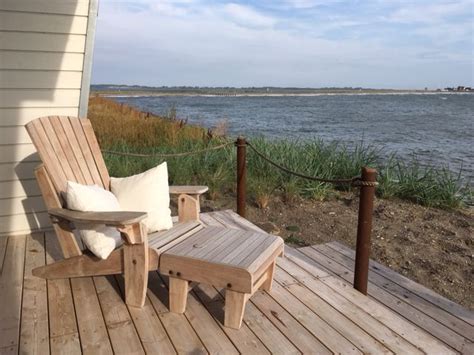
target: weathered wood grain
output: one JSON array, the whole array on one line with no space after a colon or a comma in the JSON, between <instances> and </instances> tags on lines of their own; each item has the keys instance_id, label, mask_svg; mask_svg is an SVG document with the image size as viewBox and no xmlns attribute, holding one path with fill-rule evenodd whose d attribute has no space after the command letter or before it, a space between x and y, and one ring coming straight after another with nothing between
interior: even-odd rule
<instances>
[{"instance_id":1,"label":"weathered wood grain","mask_svg":"<svg viewBox=\"0 0 474 355\"><path fill-rule=\"evenodd\" d=\"M21 323L20 346L19 352L22 354L45 354L49 353L49 324L47 302L47 291L46 280L35 277L32 274L33 268L44 265L46 261L45 256L44 233L38 233L36 234L27 236L26 245L26 251L24 275L24 285Z\"/></svg>"}]
</instances>

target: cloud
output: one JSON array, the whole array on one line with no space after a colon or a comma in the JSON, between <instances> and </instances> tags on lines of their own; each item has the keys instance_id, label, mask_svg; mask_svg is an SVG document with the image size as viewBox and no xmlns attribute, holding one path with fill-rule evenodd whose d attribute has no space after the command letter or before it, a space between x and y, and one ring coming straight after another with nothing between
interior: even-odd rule
<instances>
[{"instance_id":1,"label":"cloud","mask_svg":"<svg viewBox=\"0 0 474 355\"><path fill-rule=\"evenodd\" d=\"M400 0L386 1L374 0L355 3L350 1L282 1L228 2L204 0L142 0L131 3L106 0L101 3L96 39L93 79L93 83L120 83L153 85L278 86L341 86L418 87L460 84L472 85L472 26L466 25L471 17L466 1L448 2L441 0L431 0L422 6L429 15L417 13L422 11L413 4Z\"/></svg>"},{"instance_id":2,"label":"cloud","mask_svg":"<svg viewBox=\"0 0 474 355\"><path fill-rule=\"evenodd\" d=\"M327 2L319 0L287 0L283 3L291 7L299 9L306 9L314 7L323 4L327 4Z\"/></svg>"},{"instance_id":3,"label":"cloud","mask_svg":"<svg viewBox=\"0 0 474 355\"><path fill-rule=\"evenodd\" d=\"M271 27L276 23L275 19L269 16L264 15L253 9L247 6L234 3L230 3L223 6L222 12L227 16L227 18L239 25L258 28Z\"/></svg>"},{"instance_id":4,"label":"cloud","mask_svg":"<svg viewBox=\"0 0 474 355\"><path fill-rule=\"evenodd\" d=\"M429 24L434 24L444 22L447 18L452 17L470 15L470 20L472 20L474 2L470 1L459 1L455 2L453 1L437 3L433 2L426 4L419 4L417 3L405 5L397 9L386 18L390 21L407 24L416 24L420 23Z\"/></svg>"}]
</instances>

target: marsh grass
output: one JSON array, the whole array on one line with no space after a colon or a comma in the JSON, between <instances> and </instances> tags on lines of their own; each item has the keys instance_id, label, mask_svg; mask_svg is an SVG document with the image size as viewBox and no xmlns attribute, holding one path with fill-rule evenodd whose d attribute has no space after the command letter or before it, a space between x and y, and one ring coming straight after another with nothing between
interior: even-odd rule
<instances>
[{"instance_id":1,"label":"marsh grass","mask_svg":"<svg viewBox=\"0 0 474 355\"><path fill-rule=\"evenodd\" d=\"M336 143L327 143L317 139L306 141L256 139L250 141L258 150L289 169L308 175L326 178L349 178L359 175L361 166L373 166L379 171L377 194L383 198L400 198L424 205L442 208L459 208L472 199L472 188L461 180L461 175L453 173L446 168L439 169L423 166L415 159L406 163L394 156L384 160L381 150L360 142L351 147ZM89 116L102 149L138 153L171 153L193 151L220 144L230 138L198 126L189 125L172 114L167 117L158 117L106 99L95 97L90 100ZM261 208L267 207L272 195L279 194L285 202L292 203L298 198L323 199L338 190L347 190L352 188L311 181L292 176L271 166L248 148L247 163L248 198ZM236 154L233 145L225 148L191 156L167 158L170 184L207 184L210 188L210 198L217 199L221 194L235 193L235 176ZM142 172L165 160L155 157L143 158L118 156L105 154L106 163L112 176L127 176Z\"/></svg>"}]
</instances>

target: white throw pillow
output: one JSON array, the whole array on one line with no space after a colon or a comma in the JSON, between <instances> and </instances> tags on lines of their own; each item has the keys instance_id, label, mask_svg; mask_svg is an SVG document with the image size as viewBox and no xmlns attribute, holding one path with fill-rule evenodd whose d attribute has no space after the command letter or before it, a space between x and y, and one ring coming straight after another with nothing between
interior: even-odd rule
<instances>
[{"instance_id":1,"label":"white throw pillow","mask_svg":"<svg viewBox=\"0 0 474 355\"><path fill-rule=\"evenodd\" d=\"M67 181L66 204L68 209L79 211L106 212L120 211L121 209L117 198L110 192L96 185L84 185L69 181ZM93 254L102 259L106 259L114 249L123 244L119 231L115 228L99 224L81 224L76 225L82 240L86 246Z\"/></svg>"},{"instance_id":2,"label":"white throw pillow","mask_svg":"<svg viewBox=\"0 0 474 355\"><path fill-rule=\"evenodd\" d=\"M123 178L111 178L111 191L117 198L122 210L130 211L147 212L148 217L143 221L147 227L148 233L169 229L172 227L171 211L169 207L170 201L169 192L167 163L165 162L143 173Z\"/></svg>"}]
</instances>

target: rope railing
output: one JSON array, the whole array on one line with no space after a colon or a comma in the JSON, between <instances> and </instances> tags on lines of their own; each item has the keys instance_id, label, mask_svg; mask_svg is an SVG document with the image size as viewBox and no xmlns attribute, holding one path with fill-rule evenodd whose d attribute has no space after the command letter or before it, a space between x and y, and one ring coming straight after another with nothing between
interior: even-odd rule
<instances>
[{"instance_id":1,"label":"rope railing","mask_svg":"<svg viewBox=\"0 0 474 355\"><path fill-rule=\"evenodd\" d=\"M378 182L363 181L360 176L349 178L344 178L332 179L313 176L306 175L292 170L278 163L271 159L266 155L261 152L253 145L249 142L246 142L246 145L254 151L257 155L270 164L279 169L287 173L304 179L325 183L329 183L337 185L345 184L350 185L354 187L361 186L377 186Z\"/></svg>"},{"instance_id":2,"label":"rope railing","mask_svg":"<svg viewBox=\"0 0 474 355\"><path fill-rule=\"evenodd\" d=\"M351 178L343 178L331 179L307 175L292 170L276 162L260 151L252 144L246 140L245 144L255 152L261 158L273 166L291 175L313 181L338 185L346 184L354 187L361 186L378 186L378 182L371 182L363 181L359 175ZM228 142L219 145L192 151L173 153L151 153L147 154L126 152L109 150L102 150L103 153L114 155L131 157L148 158L152 157L155 158L181 157L194 155L211 151L219 150L234 144L234 142Z\"/></svg>"},{"instance_id":3,"label":"rope railing","mask_svg":"<svg viewBox=\"0 0 474 355\"><path fill-rule=\"evenodd\" d=\"M144 158L156 157L160 158L177 157L181 157L194 155L210 151L222 149L226 147L235 144L232 142L228 142L223 144L202 149L192 151L175 153L151 153L147 154L123 152L107 150L102 150L103 153L114 155L123 156L135 157Z\"/></svg>"}]
</instances>

